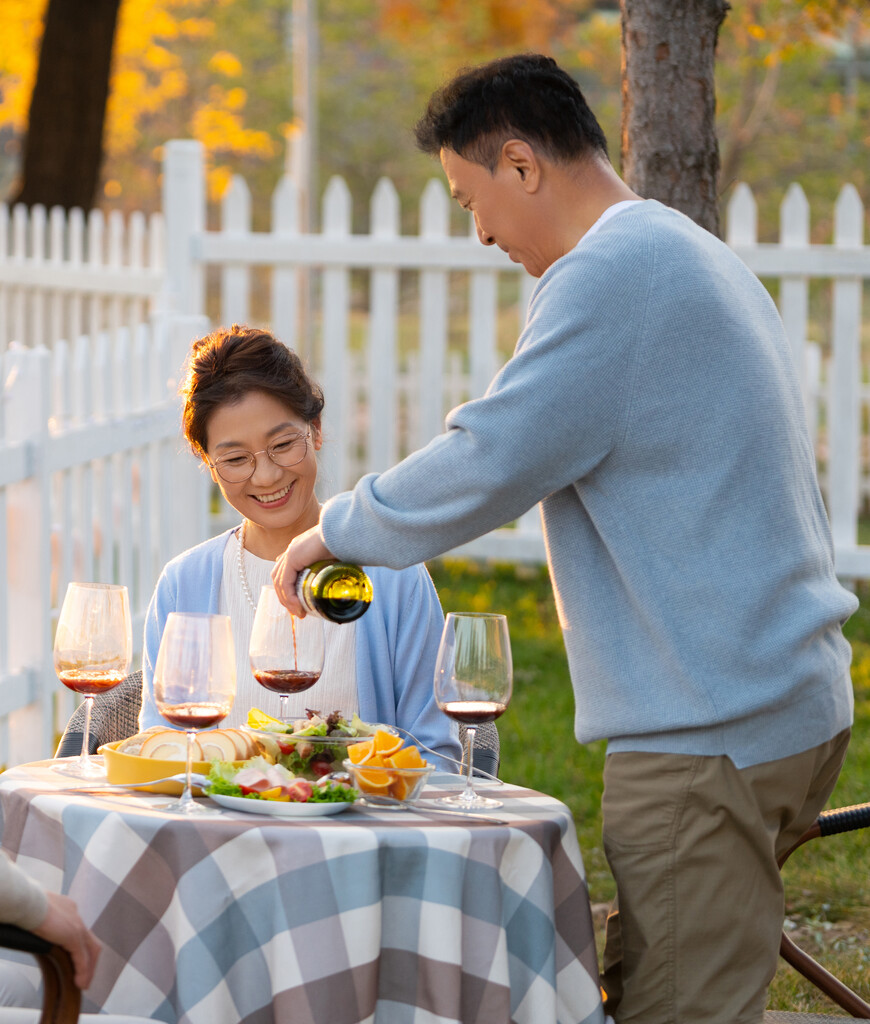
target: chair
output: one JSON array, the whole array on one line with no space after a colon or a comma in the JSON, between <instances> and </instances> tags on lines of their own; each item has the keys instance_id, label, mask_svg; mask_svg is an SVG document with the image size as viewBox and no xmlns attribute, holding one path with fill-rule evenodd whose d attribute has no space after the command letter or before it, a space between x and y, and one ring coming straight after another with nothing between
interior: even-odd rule
<instances>
[{"instance_id":1,"label":"chair","mask_svg":"<svg viewBox=\"0 0 870 1024\"><path fill-rule=\"evenodd\" d=\"M129 675L115 688L95 702L92 711L89 735L89 754L95 753L99 746L125 738L138 732L138 719L141 703L142 673L138 671ZM81 753L85 708L82 703L70 718L59 742L55 757L77 756Z\"/></svg>"},{"instance_id":2,"label":"chair","mask_svg":"<svg viewBox=\"0 0 870 1024\"><path fill-rule=\"evenodd\" d=\"M28 931L9 924L0 924L0 946L32 954L37 960L43 977L44 1001L39 1024L77 1024L82 994L75 983L71 958L67 951Z\"/></svg>"},{"instance_id":3,"label":"chair","mask_svg":"<svg viewBox=\"0 0 870 1024\"><path fill-rule=\"evenodd\" d=\"M870 1004L841 982L792 941L784 932L781 938L780 956L840 1007L853 1016L847 1017L818 1014L771 1012L765 1013L764 1024L833 1024L836 1020L870 1020ZM855 830L870 826L870 803L824 811L798 841L779 858L780 868L794 851L811 839L820 838Z\"/></svg>"},{"instance_id":4,"label":"chair","mask_svg":"<svg viewBox=\"0 0 870 1024\"><path fill-rule=\"evenodd\" d=\"M500 740L495 721L478 725L472 757L474 771L487 773L493 776L497 776L500 762ZM459 737L464 753L465 749L467 727L460 723L459 730Z\"/></svg>"}]
</instances>

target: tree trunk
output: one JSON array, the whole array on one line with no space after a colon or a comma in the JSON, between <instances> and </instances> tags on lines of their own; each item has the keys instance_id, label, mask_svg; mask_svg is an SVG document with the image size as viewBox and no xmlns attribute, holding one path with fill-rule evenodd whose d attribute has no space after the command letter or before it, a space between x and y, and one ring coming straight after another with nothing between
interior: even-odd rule
<instances>
[{"instance_id":1,"label":"tree trunk","mask_svg":"<svg viewBox=\"0 0 870 1024\"><path fill-rule=\"evenodd\" d=\"M714 234L719 234L718 189L719 154L715 128L714 61L718 30L731 6L724 0L620 0L622 19L622 175L631 188L645 198L653 198L680 210Z\"/></svg>"},{"instance_id":2,"label":"tree trunk","mask_svg":"<svg viewBox=\"0 0 870 1024\"><path fill-rule=\"evenodd\" d=\"M109 84L112 48L120 0L49 0L36 80L31 102L20 189L11 201L34 205L90 208L94 202L101 166L103 125Z\"/></svg>"}]
</instances>

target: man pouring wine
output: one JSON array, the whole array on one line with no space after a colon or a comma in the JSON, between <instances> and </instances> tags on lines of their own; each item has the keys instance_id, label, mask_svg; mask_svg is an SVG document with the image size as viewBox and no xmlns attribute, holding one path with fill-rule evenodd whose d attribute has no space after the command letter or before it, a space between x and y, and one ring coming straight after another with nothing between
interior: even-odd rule
<instances>
[{"instance_id":1,"label":"man pouring wine","mask_svg":"<svg viewBox=\"0 0 870 1024\"><path fill-rule=\"evenodd\" d=\"M385 473L370 475L323 506L318 523L292 540L272 574L282 602L298 613L294 582L301 568L326 557L397 568L430 558L514 519L540 501L551 573L574 687L578 741L608 738L603 804L605 849L617 884L617 905L608 922L603 978L608 1010L618 1021L760 1024L782 924L784 900L775 857L809 826L828 798L845 755L852 718L850 651L840 627L858 604L834 576L831 541L787 339L775 306L757 279L725 245L676 211L633 194L609 165L603 133L574 81L549 58L524 54L463 72L433 96L415 134L422 149L440 158L454 198L473 215L481 242L498 245L538 279L515 352L481 397L450 412L444 434Z\"/></svg>"}]
</instances>

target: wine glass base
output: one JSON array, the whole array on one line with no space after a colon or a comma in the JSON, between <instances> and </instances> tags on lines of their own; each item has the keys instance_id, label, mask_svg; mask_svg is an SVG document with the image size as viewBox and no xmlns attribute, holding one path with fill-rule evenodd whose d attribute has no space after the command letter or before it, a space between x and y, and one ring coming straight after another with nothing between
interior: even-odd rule
<instances>
[{"instance_id":1,"label":"wine glass base","mask_svg":"<svg viewBox=\"0 0 870 1024\"><path fill-rule=\"evenodd\" d=\"M65 776L91 781L96 780L103 781L107 779L106 771L102 760L89 757L83 766L79 757L65 759L60 759L58 763L51 766L52 771Z\"/></svg>"},{"instance_id":2,"label":"wine glass base","mask_svg":"<svg viewBox=\"0 0 870 1024\"><path fill-rule=\"evenodd\" d=\"M204 816L216 816L221 814L221 809L214 807L205 806L192 799L185 801L180 798L176 800L161 804L151 805L151 809L187 816L197 817Z\"/></svg>"},{"instance_id":3,"label":"wine glass base","mask_svg":"<svg viewBox=\"0 0 870 1024\"><path fill-rule=\"evenodd\" d=\"M469 811L499 808L503 806L503 801L493 799L474 793L470 800L464 793L452 796L437 798L433 802L450 808Z\"/></svg>"}]
</instances>

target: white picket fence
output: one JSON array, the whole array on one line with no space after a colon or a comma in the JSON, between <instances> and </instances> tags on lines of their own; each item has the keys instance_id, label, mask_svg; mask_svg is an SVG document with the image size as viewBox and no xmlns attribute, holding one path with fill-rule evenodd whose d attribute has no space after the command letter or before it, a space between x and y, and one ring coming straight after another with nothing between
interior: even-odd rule
<instances>
[{"instance_id":1,"label":"white picket fence","mask_svg":"<svg viewBox=\"0 0 870 1024\"><path fill-rule=\"evenodd\" d=\"M177 372L192 336L208 328L202 318L180 317L162 309L164 246L162 217L89 215L0 206L0 355L3 402L0 419L0 569L7 584L0 591L0 763L13 763L52 753L54 737L74 709L75 696L58 685L51 658L53 625L68 582L73 579L124 582L130 590L136 652L140 652L143 615L162 564L181 549L202 539L208 531L208 481L197 476L178 436Z\"/></svg>"},{"instance_id":2,"label":"white picket fence","mask_svg":"<svg viewBox=\"0 0 870 1024\"><path fill-rule=\"evenodd\" d=\"M8 584L0 593L0 763L50 754L52 735L71 711L71 695L60 692L51 661L52 626L67 581L74 578L124 582L131 590L138 641L142 614L160 568L170 556L216 531L225 517L208 517L209 477L198 472L178 433L177 376L190 340L216 322L264 322L308 359L327 396L320 477L322 496L352 484L363 472L385 468L441 431L446 410L481 393L512 348L534 282L499 250L481 246L472 233L451 234L447 190L434 179L422 193L418 235L401 235L397 193L388 181L379 182L371 201L369 235L353 234L350 193L342 179L332 179L324 193L321 234L299 234L294 184L285 176L272 198L271 231L251 231L251 195L242 179L234 179L222 205L219 231L206 231L203 162L198 143L174 140L165 149L163 217L119 219L0 208L0 338L4 401L0 424L0 564ZM864 211L855 189L845 185L837 204L833 245L809 245L809 205L798 186L792 185L782 206L779 244L758 244L754 200L745 185L736 191L727 214L727 241L757 274L774 282L802 379L835 536L838 571L845 577L870 576L870 548L857 545L858 508L870 495L870 404L861 357L862 304L870 271L870 249L862 243ZM465 553L511 560L542 561L545 553L536 510L462 549Z\"/></svg>"},{"instance_id":3,"label":"white picket fence","mask_svg":"<svg viewBox=\"0 0 870 1024\"><path fill-rule=\"evenodd\" d=\"M55 342L108 331L113 336L125 325L144 323L156 311L164 280L163 266L164 246L162 215L132 214L127 224L117 210L106 219L100 210L92 210L86 217L80 209L72 210L68 217L60 207L47 212L39 205L30 212L21 205L11 209L0 203L0 354L14 341L24 345L52 347Z\"/></svg>"}]
</instances>

